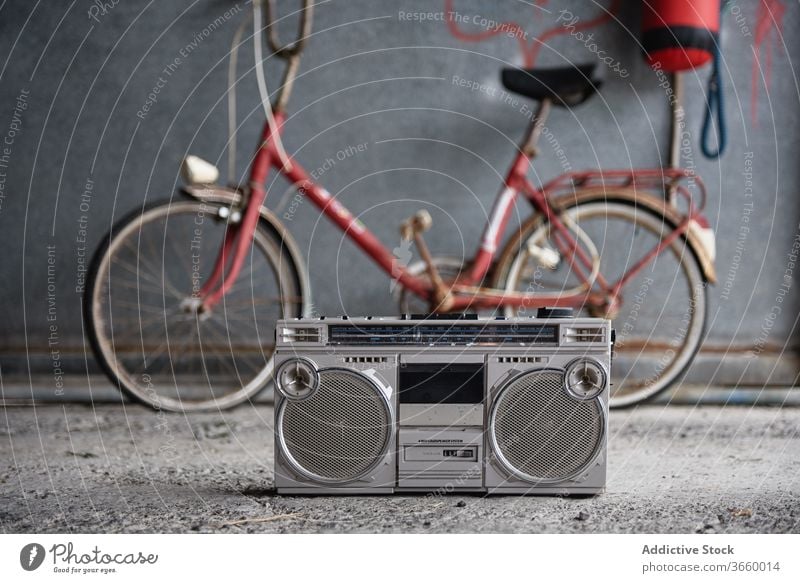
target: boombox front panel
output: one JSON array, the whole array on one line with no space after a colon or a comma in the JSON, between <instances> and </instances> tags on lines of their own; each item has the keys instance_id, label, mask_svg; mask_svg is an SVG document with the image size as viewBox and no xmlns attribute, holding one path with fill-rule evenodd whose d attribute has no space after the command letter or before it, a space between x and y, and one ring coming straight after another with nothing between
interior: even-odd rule
<instances>
[{"instance_id":1,"label":"boombox front panel","mask_svg":"<svg viewBox=\"0 0 800 583\"><path fill-rule=\"evenodd\" d=\"M292 392L276 390L276 487L283 494L335 494L422 492L482 492L500 494L594 494L605 487L608 384L610 365L611 331L607 320L587 319L554 320L525 319L525 323L547 331L549 343L518 343L518 336L509 335L513 342L442 346L440 342L413 346L406 337L399 345L390 345L383 337L376 346L364 345L361 336L355 346L341 344L348 325L356 327L365 319L333 320L339 341L328 343L326 326L316 319L279 321L276 372L285 362L291 373L298 358L312 363L319 376L312 395L301 399L284 397ZM569 377L604 383L598 392L581 399L565 388L565 372L576 368L580 369ZM491 321L494 340L503 335L503 326L514 326L514 320ZM451 339L460 337L456 321L438 321L436 334L452 323ZM292 329L289 342L281 342L281 327ZM580 364L588 360L595 367L583 371Z\"/></svg>"}]
</instances>

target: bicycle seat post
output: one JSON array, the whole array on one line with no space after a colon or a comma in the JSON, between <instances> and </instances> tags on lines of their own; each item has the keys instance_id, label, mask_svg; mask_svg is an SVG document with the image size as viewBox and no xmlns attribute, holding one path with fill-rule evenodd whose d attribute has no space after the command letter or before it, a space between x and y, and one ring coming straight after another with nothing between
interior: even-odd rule
<instances>
[{"instance_id":1,"label":"bicycle seat post","mask_svg":"<svg viewBox=\"0 0 800 583\"><path fill-rule=\"evenodd\" d=\"M549 115L551 107L551 100L546 98L541 100L536 112L531 120L527 134L521 146L521 150L527 157L532 158L536 156L537 152L537 145L543 130L546 121Z\"/></svg>"}]
</instances>

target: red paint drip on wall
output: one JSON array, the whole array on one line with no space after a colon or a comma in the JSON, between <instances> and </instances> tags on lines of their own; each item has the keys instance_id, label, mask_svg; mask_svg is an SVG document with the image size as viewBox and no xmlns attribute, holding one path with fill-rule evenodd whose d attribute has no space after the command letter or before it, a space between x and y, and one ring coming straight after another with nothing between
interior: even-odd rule
<instances>
[{"instance_id":1,"label":"red paint drip on wall","mask_svg":"<svg viewBox=\"0 0 800 583\"><path fill-rule=\"evenodd\" d=\"M445 10L448 29L455 38L465 42L478 42L486 40L499 34L505 34L516 39L518 44L524 67L529 68L534 67L539 55L540 49L552 39L558 36L599 27L614 18L622 4L622 0L611 0L607 9L595 18L578 23L568 28L561 25L557 25L544 31L528 43L525 29L518 22L504 22L482 31L470 32L462 30L454 19L454 0L445 0ZM535 5L541 9L547 4L548 0L536 0ZM535 9L536 14L543 12L539 9Z\"/></svg>"},{"instance_id":2,"label":"red paint drip on wall","mask_svg":"<svg viewBox=\"0 0 800 583\"><path fill-rule=\"evenodd\" d=\"M758 5L754 45L754 58L752 66L751 91L751 118L754 125L758 126L758 101L760 81L763 73L764 88L768 91L770 86L774 50L779 50L784 45L781 39L783 28L783 20L786 10L783 0L761 0Z\"/></svg>"},{"instance_id":3,"label":"red paint drip on wall","mask_svg":"<svg viewBox=\"0 0 800 583\"><path fill-rule=\"evenodd\" d=\"M547 4L549 0L535 0L534 4L538 9L534 12L538 21L541 17L549 11L542 10Z\"/></svg>"}]
</instances>

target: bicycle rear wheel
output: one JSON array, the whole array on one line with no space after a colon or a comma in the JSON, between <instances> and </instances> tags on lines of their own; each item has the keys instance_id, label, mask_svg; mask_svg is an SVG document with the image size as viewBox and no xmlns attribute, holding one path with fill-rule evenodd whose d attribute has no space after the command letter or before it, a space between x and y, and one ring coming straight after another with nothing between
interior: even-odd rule
<instances>
[{"instance_id":1,"label":"bicycle rear wheel","mask_svg":"<svg viewBox=\"0 0 800 583\"><path fill-rule=\"evenodd\" d=\"M699 262L684 238L680 237L625 285L613 323L617 335L610 402L611 407L630 406L653 397L670 386L681 377L697 352L703 337L706 313L706 287ZM663 216L625 202L608 200L604 196L595 201L582 202L563 211L564 220L575 233L581 231L580 244L589 256L595 251L599 257L599 271L611 282L616 281L672 231L673 227ZM526 291L532 294L574 291L581 283L566 259L555 252L557 247L551 239L550 225L540 218L534 218L526 223L507 247L498 263L495 285L509 291ZM584 305L578 311L580 315L603 316L602 309ZM546 266L543 258L558 258L557 265ZM509 308L507 315L519 314L520 310Z\"/></svg>"},{"instance_id":2,"label":"bicycle rear wheel","mask_svg":"<svg viewBox=\"0 0 800 583\"><path fill-rule=\"evenodd\" d=\"M253 244L236 282L218 305L206 312L198 310L201 288L210 275L229 225L220 215L220 205L197 201L159 203L137 212L117 224L94 257L85 299L85 319L95 354L110 378L132 397L155 408L174 411L201 411L228 408L251 398L270 380L273 366L275 320L302 314L301 276L277 233L260 224L255 232Z\"/></svg>"}]
</instances>

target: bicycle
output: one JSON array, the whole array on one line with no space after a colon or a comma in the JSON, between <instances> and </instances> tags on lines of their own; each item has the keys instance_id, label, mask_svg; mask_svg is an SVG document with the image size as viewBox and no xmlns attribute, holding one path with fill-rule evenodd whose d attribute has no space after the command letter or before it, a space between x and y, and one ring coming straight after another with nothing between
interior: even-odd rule
<instances>
[{"instance_id":1,"label":"bicycle","mask_svg":"<svg viewBox=\"0 0 800 583\"><path fill-rule=\"evenodd\" d=\"M218 169L194 156L184 160L185 199L152 204L127 216L113 228L93 258L84 309L90 340L100 363L115 384L137 400L163 410L196 411L224 408L249 400L270 382L276 319L302 316L310 305L310 283L297 244L278 218L264 206L268 172L277 171L397 283L403 312L422 300L430 313L486 310L522 316L539 307L566 307L616 320L617 336L612 406L629 406L656 395L681 377L699 348L705 324L707 283L714 282L714 235L702 213L706 189L694 172L676 167L634 170L594 170L566 173L537 188L526 176L552 106L573 107L589 99L601 87L592 65L547 69L503 69L502 80L507 89L539 102L497 198L474 256L468 261L432 256L422 235L432 224L423 210L401 224L402 239L415 244L423 260L407 267L359 220L285 152L281 139L288 104L301 53L311 30L313 1L303 0L297 39L282 46L276 31L273 0L253 2L253 43L259 89L267 118L245 187L217 186ZM266 42L274 55L285 61L285 74L271 103L262 66L262 28L268 31ZM500 249L510 215L518 199L529 201L534 212ZM231 71L235 71L236 49L249 19L237 30L231 55ZM647 300L656 289L668 291L666 299Z\"/></svg>"}]
</instances>

